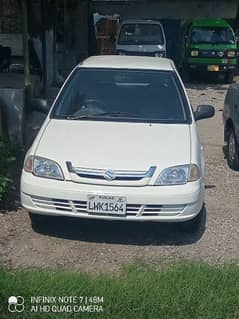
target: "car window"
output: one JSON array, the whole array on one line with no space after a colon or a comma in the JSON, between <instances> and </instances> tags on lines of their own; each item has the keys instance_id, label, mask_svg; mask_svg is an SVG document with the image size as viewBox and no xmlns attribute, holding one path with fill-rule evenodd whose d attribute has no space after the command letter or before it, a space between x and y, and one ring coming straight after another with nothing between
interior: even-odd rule
<instances>
[{"instance_id":1,"label":"car window","mask_svg":"<svg viewBox=\"0 0 239 319\"><path fill-rule=\"evenodd\" d=\"M196 27L198 28L193 28L191 32L191 42L194 43L224 43L231 44L235 43L235 40L232 32L229 28L215 27L210 27L212 28L206 27Z\"/></svg>"},{"instance_id":2,"label":"car window","mask_svg":"<svg viewBox=\"0 0 239 319\"><path fill-rule=\"evenodd\" d=\"M152 24L141 23L137 24L126 24L122 25L120 32L118 43L118 44L123 45L135 45L139 44L144 45L142 44L149 45L160 44L164 44L164 40L161 27L159 24Z\"/></svg>"},{"instance_id":3,"label":"car window","mask_svg":"<svg viewBox=\"0 0 239 319\"><path fill-rule=\"evenodd\" d=\"M61 95L56 103L51 116L55 118L78 119L82 119L90 117L96 119L105 119L141 121L150 121L176 123L185 123L188 119L188 108L183 91L177 78L174 72L170 71L127 70L101 69L96 69L82 68L77 70L69 81Z\"/></svg>"}]
</instances>

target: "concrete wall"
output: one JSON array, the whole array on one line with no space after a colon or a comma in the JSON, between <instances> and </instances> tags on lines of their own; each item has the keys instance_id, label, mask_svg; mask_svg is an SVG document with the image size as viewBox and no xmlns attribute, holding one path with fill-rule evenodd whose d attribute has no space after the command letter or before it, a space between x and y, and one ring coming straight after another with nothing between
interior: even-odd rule
<instances>
[{"instance_id":1,"label":"concrete wall","mask_svg":"<svg viewBox=\"0 0 239 319\"><path fill-rule=\"evenodd\" d=\"M75 53L76 61L77 63L88 56L88 45L89 31L88 27L89 15L89 2L86 0L81 0L77 2L77 6L76 7L72 13L73 33L73 48Z\"/></svg>"},{"instance_id":2,"label":"concrete wall","mask_svg":"<svg viewBox=\"0 0 239 319\"><path fill-rule=\"evenodd\" d=\"M15 0L0 0L0 33L21 33L22 31L22 20L21 9L17 1Z\"/></svg>"},{"instance_id":3,"label":"concrete wall","mask_svg":"<svg viewBox=\"0 0 239 319\"><path fill-rule=\"evenodd\" d=\"M98 12L101 14L109 14L116 13L120 14L122 18L144 18L187 19L199 17L212 17L231 18L235 18L237 13L237 9L239 1L237 0L190 0L174 0L169 1L163 0L153 1L149 0L123 1L120 2L116 1L105 1L93 0L93 8L94 12Z\"/></svg>"}]
</instances>

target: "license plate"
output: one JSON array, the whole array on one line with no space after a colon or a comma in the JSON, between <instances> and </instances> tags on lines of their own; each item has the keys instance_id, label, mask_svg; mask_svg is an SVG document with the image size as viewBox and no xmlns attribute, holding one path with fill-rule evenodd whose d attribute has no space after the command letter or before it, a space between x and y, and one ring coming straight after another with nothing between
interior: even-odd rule
<instances>
[{"instance_id":1,"label":"license plate","mask_svg":"<svg viewBox=\"0 0 239 319\"><path fill-rule=\"evenodd\" d=\"M217 65L208 65L207 70L208 68L208 71L218 72L219 70L219 66Z\"/></svg>"},{"instance_id":2,"label":"license plate","mask_svg":"<svg viewBox=\"0 0 239 319\"><path fill-rule=\"evenodd\" d=\"M124 197L115 196L99 195L88 194L87 206L87 210L89 213L96 214L118 215L125 215L126 213L126 198Z\"/></svg>"}]
</instances>

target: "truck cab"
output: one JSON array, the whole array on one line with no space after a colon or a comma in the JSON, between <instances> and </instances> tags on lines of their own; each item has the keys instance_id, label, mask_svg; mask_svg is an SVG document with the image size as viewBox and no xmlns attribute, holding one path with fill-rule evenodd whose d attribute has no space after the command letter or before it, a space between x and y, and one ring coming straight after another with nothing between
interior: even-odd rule
<instances>
[{"instance_id":1,"label":"truck cab","mask_svg":"<svg viewBox=\"0 0 239 319\"><path fill-rule=\"evenodd\" d=\"M229 23L222 19L195 19L183 27L183 43L181 51L181 67L184 73L189 76L191 73L208 72L220 73L224 75L224 78L227 83L232 83L237 64L237 48L236 37Z\"/></svg>"},{"instance_id":2,"label":"truck cab","mask_svg":"<svg viewBox=\"0 0 239 319\"><path fill-rule=\"evenodd\" d=\"M118 33L116 43L116 50L117 54L124 55L151 56L162 57L166 57L166 40L164 31L163 27L159 21L151 20L138 20L132 19L130 20L126 20L121 23Z\"/></svg>"}]
</instances>

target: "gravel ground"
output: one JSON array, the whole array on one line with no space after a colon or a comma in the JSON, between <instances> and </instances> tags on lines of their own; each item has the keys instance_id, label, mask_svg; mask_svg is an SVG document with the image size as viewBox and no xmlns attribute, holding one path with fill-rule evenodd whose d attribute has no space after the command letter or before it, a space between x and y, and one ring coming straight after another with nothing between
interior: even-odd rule
<instances>
[{"instance_id":1,"label":"gravel ground","mask_svg":"<svg viewBox=\"0 0 239 319\"><path fill-rule=\"evenodd\" d=\"M75 220L63 218L54 219L50 218L49 223L45 229L37 232L33 231L27 212L20 208L16 211L0 214L0 263L14 267L58 267L95 272L117 271L121 266L138 260L144 262L156 264L171 260L183 259L192 260L201 260L212 263L221 263L229 261L239 262L239 185L238 181L239 173L231 171L228 167L222 150L223 142L223 134L222 111L225 94L228 86L219 83L207 84L200 84L195 82L187 85L187 89L191 102L194 107L199 104L213 104L216 108L216 116L212 119L202 121L198 123L202 143L204 147L206 162L206 205L207 217L199 232L191 235L180 232L178 226L174 224L157 224L149 223L145 224L125 223L110 223L95 221Z\"/></svg>"}]
</instances>

